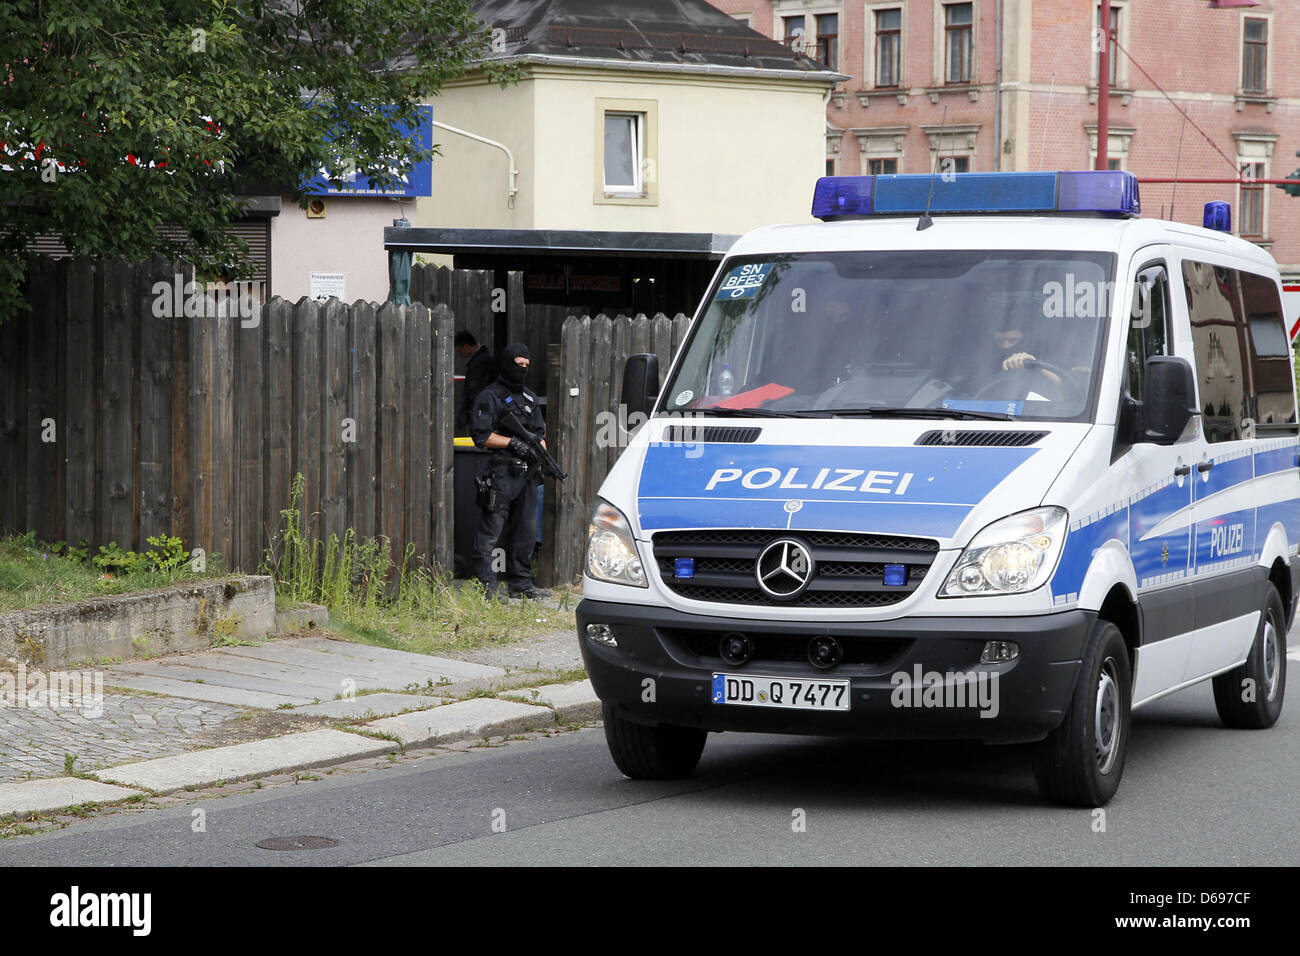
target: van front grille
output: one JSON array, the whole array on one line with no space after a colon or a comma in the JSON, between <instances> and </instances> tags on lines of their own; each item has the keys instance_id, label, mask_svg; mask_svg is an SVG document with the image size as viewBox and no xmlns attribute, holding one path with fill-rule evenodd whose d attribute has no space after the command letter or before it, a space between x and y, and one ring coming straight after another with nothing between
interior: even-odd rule
<instances>
[{"instance_id":1,"label":"van front grille","mask_svg":"<svg viewBox=\"0 0 1300 956\"><path fill-rule=\"evenodd\" d=\"M938 552L938 543L931 539L846 532L726 529L720 530L659 532L651 539L656 563L666 585L677 594L695 600L719 603L799 607L866 608L889 606L902 601L920 585ZM805 590L792 600L777 600L759 588L754 567L766 545L779 538L792 538L806 545L814 561L813 575ZM885 565L901 565L905 570L905 584L884 584ZM679 558L693 558L694 576L677 578L676 563Z\"/></svg>"}]
</instances>

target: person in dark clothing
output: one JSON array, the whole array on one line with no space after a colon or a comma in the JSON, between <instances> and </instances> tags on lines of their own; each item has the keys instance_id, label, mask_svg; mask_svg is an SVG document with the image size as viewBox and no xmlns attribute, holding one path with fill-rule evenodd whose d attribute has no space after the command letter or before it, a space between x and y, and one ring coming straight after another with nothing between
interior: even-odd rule
<instances>
[{"instance_id":1,"label":"person in dark clothing","mask_svg":"<svg viewBox=\"0 0 1300 956\"><path fill-rule=\"evenodd\" d=\"M492 451L493 459L489 471L492 492L480 496L480 516L473 547L473 572L490 597L499 595L492 552L504 528L505 572L508 596L538 599L550 597L552 592L537 587L531 578L531 561L536 540L537 506L537 455L526 443L497 429L504 411L514 408L520 421L545 445L545 425L536 395L524 386L531 357L526 346L512 343L500 355L496 380L480 392L470 414L470 433L478 447Z\"/></svg>"},{"instance_id":2,"label":"person in dark clothing","mask_svg":"<svg viewBox=\"0 0 1300 956\"><path fill-rule=\"evenodd\" d=\"M469 427L470 413L479 394L494 379L496 371L496 363L489 349L485 346L480 346L472 333L463 329L455 333L454 346L458 355L467 362L462 395L455 422L457 432L466 432Z\"/></svg>"}]
</instances>

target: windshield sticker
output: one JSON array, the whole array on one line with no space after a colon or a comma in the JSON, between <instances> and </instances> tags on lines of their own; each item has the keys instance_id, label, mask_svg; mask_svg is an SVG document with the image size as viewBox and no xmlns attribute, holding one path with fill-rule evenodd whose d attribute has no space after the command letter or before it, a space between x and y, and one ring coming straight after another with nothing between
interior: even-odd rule
<instances>
[{"instance_id":1,"label":"windshield sticker","mask_svg":"<svg viewBox=\"0 0 1300 956\"><path fill-rule=\"evenodd\" d=\"M733 299L750 298L755 296L772 270L773 263L752 263L737 267L730 272L722 284L715 298L720 299Z\"/></svg>"},{"instance_id":2,"label":"windshield sticker","mask_svg":"<svg viewBox=\"0 0 1300 956\"><path fill-rule=\"evenodd\" d=\"M694 392L690 389L685 389L676 396L675 404L679 406L689 403L694 397Z\"/></svg>"}]
</instances>

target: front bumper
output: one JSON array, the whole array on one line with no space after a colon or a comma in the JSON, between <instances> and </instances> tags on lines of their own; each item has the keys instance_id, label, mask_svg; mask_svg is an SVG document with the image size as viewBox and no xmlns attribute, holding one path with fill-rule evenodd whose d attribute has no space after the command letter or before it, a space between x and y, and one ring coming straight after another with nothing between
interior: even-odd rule
<instances>
[{"instance_id":1,"label":"front bumper","mask_svg":"<svg viewBox=\"0 0 1300 956\"><path fill-rule=\"evenodd\" d=\"M967 618L914 617L884 622L775 622L747 618L703 616L665 608L587 599L577 607L578 634L586 668L598 696L628 720L650 724L675 724L712 730L901 739L972 739L1001 743L1037 741L1059 725L1072 698L1079 666L1097 614L1081 610L1027 617ZM810 711L713 703L713 673L727 675L850 680L849 711ZM742 631L772 654L738 666L725 663L715 650L722 634ZM821 671L799 657L808 640L817 635L832 635L846 646L845 663ZM1014 640L1020 647L1018 658L1003 664L979 665L980 652L988 640ZM586 636L587 624L610 624L619 646L598 645ZM937 690L924 691L936 678L942 681Z\"/></svg>"}]
</instances>

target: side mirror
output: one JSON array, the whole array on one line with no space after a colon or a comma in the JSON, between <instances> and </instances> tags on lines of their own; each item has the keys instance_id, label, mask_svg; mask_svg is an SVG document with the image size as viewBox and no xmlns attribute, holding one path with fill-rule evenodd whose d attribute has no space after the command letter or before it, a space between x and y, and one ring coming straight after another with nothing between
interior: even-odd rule
<instances>
[{"instance_id":1,"label":"side mirror","mask_svg":"<svg viewBox=\"0 0 1300 956\"><path fill-rule=\"evenodd\" d=\"M1190 363L1184 358L1169 356L1153 356L1147 360L1145 369L1144 398L1139 441L1161 445L1173 445L1182 434L1192 416L1200 413L1195 404L1195 379Z\"/></svg>"},{"instance_id":2,"label":"side mirror","mask_svg":"<svg viewBox=\"0 0 1300 956\"><path fill-rule=\"evenodd\" d=\"M622 402L626 409L629 417L638 411L645 416L649 415L658 396L659 386L659 368L658 355L651 353L629 355L625 367L622 388Z\"/></svg>"}]
</instances>

